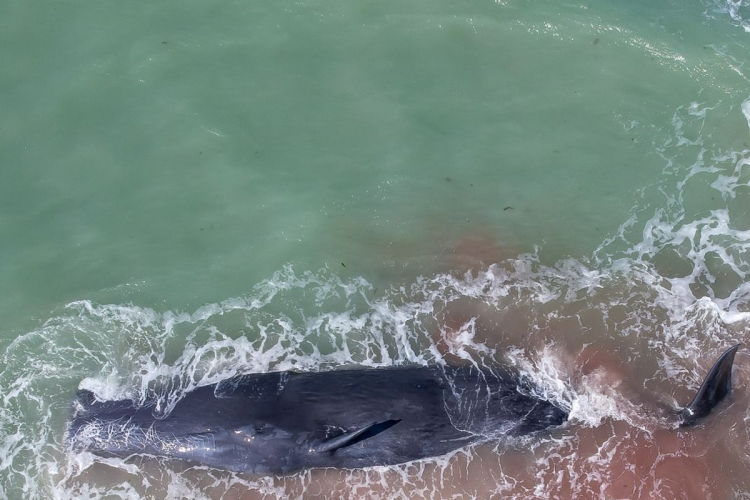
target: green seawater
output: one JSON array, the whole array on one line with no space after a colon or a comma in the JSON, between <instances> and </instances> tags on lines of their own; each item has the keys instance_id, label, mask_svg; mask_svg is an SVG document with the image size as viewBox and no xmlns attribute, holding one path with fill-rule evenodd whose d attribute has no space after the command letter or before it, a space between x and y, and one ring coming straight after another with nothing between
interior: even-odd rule
<instances>
[{"instance_id":1,"label":"green seawater","mask_svg":"<svg viewBox=\"0 0 750 500\"><path fill-rule=\"evenodd\" d=\"M750 85L750 15L746 1L528 1L524 0L242 1L7 1L0 3L0 348L8 353L0 359L6 422L0 422L0 499L67 497L59 476L30 467L38 451L64 471L65 456L60 447L70 399L80 378L113 372L122 377L97 338L81 344L96 354L86 358L81 346L63 343L74 330L41 340L20 349L18 342L69 314L67 305L77 301L177 314L257 293L255 286L290 267L298 277L309 271L349 283L365 279L373 296L453 270L452 256L463 240L493 240L500 260L530 253L542 267L572 259L604 273L621 257L640 259L668 278L688 276L700 261L715 280L693 276L691 301L704 296L719 302L725 312L743 314L750 310L745 290L750 222L750 166L736 165L749 155ZM654 242L643 231L655 213L663 213L671 235L699 220L728 222L703 254L664 237L648 255L638 252ZM312 315L316 300L291 297L271 304L274 313L299 306ZM178 359L191 340L194 321L168 347L167 361ZM55 391L41 417L33 403L14 400L32 385L42 402ZM254 320L225 333L255 339ZM116 334L123 345L133 333L125 326ZM723 191L715 182L734 178Z\"/></svg>"},{"instance_id":2,"label":"green seawater","mask_svg":"<svg viewBox=\"0 0 750 500\"><path fill-rule=\"evenodd\" d=\"M746 62L748 35L721 17L707 19L704 5L662 2L576 4L483 1L456 4L448 2L179 3L175 4L7 2L3 7L0 50L2 99L0 296L4 338L14 336L61 305L83 298L106 302L125 300L161 308L187 308L237 295L285 264L314 269L327 264L344 275L417 274L430 268L430 258L479 224L525 251L542 244L549 259L589 253L627 218L637 191L660 180L665 162L653 150L678 107L698 102L717 107L714 140L727 149L747 143L747 126L737 108L748 93L748 81L732 69ZM716 54L722 47L739 61ZM644 127L626 130L632 120Z\"/></svg>"}]
</instances>

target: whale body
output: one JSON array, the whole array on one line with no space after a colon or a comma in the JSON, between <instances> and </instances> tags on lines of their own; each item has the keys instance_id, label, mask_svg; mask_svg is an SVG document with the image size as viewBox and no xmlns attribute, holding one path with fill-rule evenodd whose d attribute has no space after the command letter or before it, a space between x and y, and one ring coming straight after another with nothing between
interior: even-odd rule
<instances>
[{"instance_id":1,"label":"whale body","mask_svg":"<svg viewBox=\"0 0 750 500\"><path fill-rule=\"evenodd\" d=\"M537 395L533 388L512 370L445 365L362 369L304 373L282 372L243 375L187 392L166 417L159 414L156 398L140 405L130 400L100 401L89 391L79 390L67 436L70 447L104 456L126 457L137 454L176 458L221 469L256 474L287 474L310 468L356 468L398 464L442 455L477 442L526 435L564 424L569 414L563 409ZM732 361L738 345L723 353L708 375L698 395L683 412L683 423L692 425L730 392Z\"/></svg>"}]
</instances>

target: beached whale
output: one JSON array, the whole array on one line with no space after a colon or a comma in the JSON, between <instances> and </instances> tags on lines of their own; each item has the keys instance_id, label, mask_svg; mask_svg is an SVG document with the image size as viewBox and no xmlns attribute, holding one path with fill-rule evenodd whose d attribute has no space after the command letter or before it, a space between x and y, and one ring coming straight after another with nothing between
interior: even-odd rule
<instances>
[{"instance_id":1,"label":"beached whale","mask_svg":"<svg viewBox=\"0 0 750 500\"><path fill-rule=\"evenodd\" d=\"M469 366L420 366L409 367L345 370L312 373L280 372L240 376L188 392L165 418L154 416L155 400L139 406L132 401L100 401L83 389L77 395L67 437L72 449L89 451L99 455L125 457L136 454L171 457L227 470L260 474L283 474L319 467L354 468L397 464L425 458L439 456L476 442L525 435L563 424L568 416L564 410L541 398L519 375L508 369L481 369ZM683 425L691 425L704 416L731 392L731 370L737 345L722 354L709 372L694 399L680 414Z\"/></svg>"}]
</instances>

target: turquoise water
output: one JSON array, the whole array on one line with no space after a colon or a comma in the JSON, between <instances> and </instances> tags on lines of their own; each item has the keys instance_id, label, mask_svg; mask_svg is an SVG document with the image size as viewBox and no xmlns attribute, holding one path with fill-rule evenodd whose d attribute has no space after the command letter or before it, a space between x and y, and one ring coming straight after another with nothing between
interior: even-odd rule
<instances>
[{"instance_id":1,"label":"turquoise water","mask_svg":"<svg viewBox=\"0 0 750 500\"><path fill-rule=\"evenodd\" d=\"M750 5L746 2L545 2L508 1L321 2L64 2L6 2L0 8L0 345L5 354L0 360L0 498L241 498L263 491L270 497L346 497L355 494L345 488L313 493L316 478L277 479L273 484L221 476L225 489L166 464L167 476L155 479L139 464L101 465L65 449L63 439L70 401L78 385L96 389L102 397L139 396L173 385L186 390L241 371L434 362L433 335L448 323L481 323L464 341L472 357L489 345L500 358L512 344L544 355L529 362L542 365L550 345L574 350L598 341L627 360L640 359L644 387L674 397L674 385L695 386L714 352L733 341L749 342L750 273ZM750 471L749 411L737 417L727 468ZM603 425L594 407L578 416L584 430ZM586 391L570 385L557 396L572 404ZM749 484L739 479L729 485L735 498L748 498ZM486 491L466 489L458 478L453 485L463 497L488 497ZM526 490L513 498L553 498L553 490ZM501 332L481 324L482 320L512 325ZM606 421L631 422L626 414L614 412Z\"/></svg>"}]
</instances>

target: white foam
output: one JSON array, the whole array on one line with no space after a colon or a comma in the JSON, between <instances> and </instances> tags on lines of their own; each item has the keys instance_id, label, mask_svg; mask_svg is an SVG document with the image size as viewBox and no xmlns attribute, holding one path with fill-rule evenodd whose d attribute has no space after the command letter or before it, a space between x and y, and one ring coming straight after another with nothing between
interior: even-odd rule
<instances>
[{"instance_id":1,"label":"white foam","mask_svg":"<svg viewBox=\"0 0 750 500\"><path fill-rule=\"evenodd\" d=\"M610 419L625 421L632 425L643 428L655 425L658 421L644 417L641 410L618 391L616 386L612 386L610 380L601 378L602 372L595 371L588 375L582 376L576 372L575 363L570 362L570 355L552 345L535 352L531 358L520 349L512 349L506 353L508 360L518 369L522 376L531 381L534 394L563 408L569 413L569 420L575 425L595 427Z\"/></svg>"},{"instance_id":2,"label":"white foam","mask_svg":"<svg viewBox=\"0 0 750 500\"><path fill-rule=\"evenodd\" d=\"M750 33L750 19L748 19L748 14L750 14L750 4L745 0L725 0L726 9L730 16L741 25L746 32Z\"/></svg>"},{"instance_id":3,"label":"white foam","mask_svg":"<svg viewBox=\"0 0 750 500\"><path fill-rule=\"evenodd\" d=\"M0 409L0 468L6 476L6 491L28 493L27 498L95 498L107 492L113 497L140 498L156 481L137 463L69 452L60 444L60 414L66 410L74 387L90 390L102 400L158 397L157 412L166 415L186 392L238 374L286 370L321 370L345 365L366 366L445 363L433 337L443 329L449 354L473 363L494 363L504 354L533 385L536 394L568 410L572 425L591 429L612 422L625 422L636 429L649 429L663 423L632 405L617 387L607 386L597 372L581 376L555 336L553 323L570 319L586 330L580 316L595 311L601 315L599 336L634 340L627 345L641 356L650 356L660 369L648 379L696 388L701 379L696 361L732 343L748 340L745 327L750 321L750 230L739 230L729 202L750 182L748 151L718 151L703 132L690 136L687 131L701 130L715 107L693 102L676 110L672 122L673 130L658 149L665 159L664 182L650 189L673 193L655 208L639 200L627 220L590 255L543 264L537 251L459 276L447 272L423 277L400 289L387 290L377 299L371 299L373 287L363 276L344 281L330 269L299 273L287 266L253 288L251 293L187 311L158 311L134 306L76 301L37 330L16 339L3 355L2 402ZM472 457L473 449L433 460L351 474L345 478L351 491L386 490L393 480L403 487L389 489L389 498L408 497L418 474L434 475L437 484ZM723 195L716 205L696 215L686 213L683 189L699 174ZM522 310L527 323L513 333L514 349L489 342L485 316L491 316L502 333L505 311ZM169 499L203 495L191 475L165 466L162 479ZM239 484L281 499L290 491L284 483L269 479L249 480L233 475L215 476L218 490ZM550 448L537 457L540 468L556 453L574 453L574 438L534 438L527 444L532 451L543 444ZM107 488L79 480L85 472L105 465L132 478ZM481 304L482 316L474 309L448 332L442 321L450 304ZM666 249L678 254L683 271L666 273L655 262ZM495 491L512 491L518 484L513 478L497 472ZM605 460L620 444L602 446L596 460ZM310 484L312 473L303 473L290 480ZM750 128L750 98L741 105ZM625 311L619 319L609 319L616 307ZM644 339L651 351L641 352ZM27 418L31 407L36 418Z\"/></svg>"}]
</instances>

